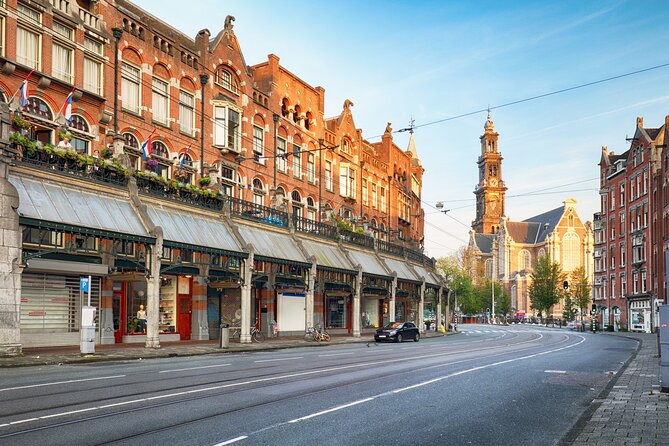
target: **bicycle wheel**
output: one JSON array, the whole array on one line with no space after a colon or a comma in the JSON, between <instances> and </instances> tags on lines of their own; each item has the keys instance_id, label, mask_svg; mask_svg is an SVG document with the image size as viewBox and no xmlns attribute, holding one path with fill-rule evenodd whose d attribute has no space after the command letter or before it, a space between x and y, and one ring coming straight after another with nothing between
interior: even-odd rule
<instances>
[{"instance_id":1,"label":"bicycle wheel","mask_svg":"<svg viewBox=\"0 0 669 446\"><path fill-rule=\"evenodd\" d=\"M257 342L263 342L265 339L264 335L261 331L255 330L252 335L252 339L256 341Z\"/></svg>"},{"instance_id":2,"label":"bicycle wheel","mask_svg":"<svg viewBox=\"0 0 669 446\"><path fill-rule=\"evenodd\" d=\"M314 333L314 340L319 343L320 343L322 339L322 334L317 331L315 332Z\"/></svg>"},{"instance_id":3,"label":"bicycle wheel","mask_svg":"<svg viewBox=\"0 0 669 446\"><path fill-rule=\"evenodd\" d=\"M330 335L326 332L325 331L322 335L322 339L327 342L328 341L330 341Z\"/></svg>"}]
</instances>

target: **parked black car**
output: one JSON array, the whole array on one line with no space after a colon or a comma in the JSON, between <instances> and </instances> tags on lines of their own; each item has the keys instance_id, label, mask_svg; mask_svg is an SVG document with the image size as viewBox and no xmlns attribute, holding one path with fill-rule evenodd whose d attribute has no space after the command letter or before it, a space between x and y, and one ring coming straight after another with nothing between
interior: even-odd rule
<instances>
[{"instance_id":1,"label":"parked black car","mask_svg":"<svg viewBox=\"0 0 669 446\"><path fill-rule=\"evenodd\" d=\"M377 329L374 337L375 341L387 341L391 340L397 342L402 342L403 340L412 339L416 342L418 342L420 338L419 330L413 322L391 322L384 327Z\"/></svg>"}]
</instances>

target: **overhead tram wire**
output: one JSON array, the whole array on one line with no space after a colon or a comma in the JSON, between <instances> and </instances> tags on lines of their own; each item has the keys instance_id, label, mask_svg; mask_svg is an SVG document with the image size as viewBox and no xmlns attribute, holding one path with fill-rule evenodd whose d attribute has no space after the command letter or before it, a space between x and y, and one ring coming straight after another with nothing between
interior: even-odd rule
<instances>
[{"instance_id":1,"label":"overhead tram wire","mask_svg":"<svg viewBox=\"0 0 669 446\"><path fill-rule=\"evenodd\" d=\"M429 122L422 124L414 125L410 128L404 128L393 131L392 133L400 133L420 128L434 125L490 111L508 107L567 92L592 86L631 76L663 68L669 67L669 62L645 68L585 83L525 98L493 106L489 106L481 109ZM384 135L378 135L367 138L371 140L382 137Z\"/></svg>"}]
</instances>

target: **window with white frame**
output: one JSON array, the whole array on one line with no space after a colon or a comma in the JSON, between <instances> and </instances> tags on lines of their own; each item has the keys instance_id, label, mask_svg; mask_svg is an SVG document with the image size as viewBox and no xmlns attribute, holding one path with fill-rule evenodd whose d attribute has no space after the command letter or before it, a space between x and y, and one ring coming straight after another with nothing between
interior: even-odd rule
<instances>
[{"instance_id":1,"label":"window with white frame","mask_svg":"<svg viewBox=\"0 0 669 446\"><path fill-rule=\"evenodd\" d=\"M648 204L646 203L644 203L643 208L643 226L644 228L648 227Z\"/></svg>"},{"instance_id":2,"label":"window with white frame","mask_svg":"<svg viewBox=\"0 0 669 446\"><path fill-rule=\"evenodd\" d=\"M282 138L277 138L277 152L275 161L277 166L278 171L285 173L287 169L286 164L287 166L286 159L287 155L286 154L286 140Z\"/></svg>"},{"instance_id":3,"label":"window with white frame","mask_svg":"<svg viewBox=\"0 0 669 446\"><path fill-rule=\"evenodd\" d=\"M293 144L292 162L293 176L297 178L301 178L302 171L301 170L301 148L299 145Z\"/></svg>"},{"instance_id":4,"label":"window with white frame","mask_svg":"<svg viewBox=\"0 0 669 446\"><path fill-rule=\"evenodd\" d=\"M73 84L73 50L55 41L52 44L52 73L54 77L70 84Z\"/></svg>"},{"instance_id":5,"label":"window with white frame","mask_svg":"<svg viewBox=\"0 0 669 446\"><path fill-rule=\"evenodd\" d=\"M623 267L625 266L626 262L626 248L625 243L621 243L620 246L620 266Z\"/></svg>"},{"instance_id":6,"label":"window with white frame","mask_svg":"<svg viewBox=\"0 0 669 446\"><path fill-rule=\"evenodd\" d=\"M333 183L332 162L330 161L325 161L325 189L328 191L333 191Z\"/></svg>"},{"instance_id":7,"label":"window with white frame","mask_svg":"<svg viewBox=\"0 0 669 446\"><path fill-rule=\"evenodd\" d=\"M621 183L620 186L620 195L619 206L622 207L624 206L625 202L625 183Z\"/></svg>"},{"instance_id":8,"label":"window with white frame","mask_svg":"<svg viewBox=\"0 0 669 446\"><path fill-rule=\"evenodd\" d=\"M307 219L312 221L316 220L316 209L314 199L311 197L307 197Z\"/></svg>"},{"instance_id":9,"label":"window with white frame","mask_svg":"<svg viewBox=\"0 0 669 446\"><path fill-rule=\"evenodd\" d=\"M521 268L526 270L530 268L531 268L531 257L529 251L525 250L521 250L519 254L519 264Z\"/></svg>"},{"instance_id":10,"label":"window with white frame","mask_svg":"<svg viewBox=\"0 0 669 446\"><path fill-rule=\"evenodd\" d=\"M386 191L384 187L380 187L380 208L381 212L386 212Z\"/></svg>"},{"instance_id":11,"label":"window with white frame","mask_svg":"<svg viewBox=\"0 0 669 446\"><path fill-rule=\"evenodd\" d=\"M164 80L154 77L152 80L152 107L153 115L152 117L153 121L164 125L168 125L169 111L169 84Z\"/></svg>"},{"instance_id":12,"label":"window with white frame","mask_svg":"<svg viewBox=\"0 0 669 446\"><path fill-rule=\"evenodd\" d=\"M241 112L228 106L220 105L214 106L214 145L225 148L236 153L241 153L240 141L241 137L240 118Z\"/></svg>"},{"instance_id":13,"label":"window with white frame","mask_svg":"<svg viewBox=\"0 0 669 446\"><path fill-rule=\"evenodd\" d=\"M638 278L639 276L638 271L634 271L633 274L633 294L638 294Z\"/></svg>"},{"instance_id":14,"label":"window with white frame","mask_svg":"<svg viewBox=\"0 0 669 446\"><path fill-rule=\"evenodd\" d=\"M184 90L180 90L180 100L179 104L180 110L179 119L180 131L184 133L192 136L194 129L194 95Z\"/></svg>"},{"instance_id":15,"label":"window with white frame","mask_svg":"<svg viewBox=\"0 0 669 446\"><path fill-rule=\"evenodd\" d=\"M367 179L362 179L361 191L362 195L362 199L363 205L367 206L369 205L368 194L368 184Z\"/></svg>"},{"instance_id":16,"label":"window with white frame","mask_svg":"<svg viewBox=\"0 0 669 446\"><path fill-rule=\"evenodd\" d=\"M643 270L641 272L641 292L644 293L647 291L646 282L646 272L647 271Z\"/></svg>"},{"instance_id":17,"label":"window with white frame","mask_svg":"<svg viewBox=\"0 0 669 446\"><path fill-rule=\"evenodd\" d=\"M4 16L0 16L0 56L5 56L5 21Z\"/></svg>"},{"instance_id":18,"label":"window with white frame","mask_svg":"<svg viewBox=\"0 0 669 446\"><path fill-rule=\"evenodd\" d=\"M215 82L228 90L237 93L238 89L236 80L233 76L227 69L223 68L219 68L216 73Z\"/></svg>"},{"instance_id":19,"label":"window with white frame","mask_svg":"<svg viewBox=\"0 0 669 446\"><path fill-rule=\"evenodd\" d=\"M355 180L356 176L356 171L347 164L342 164L344 165L340 165L340 195L343 197L355 198L356 196Z\"/></svg>"},{"instance_id":20,"label":"window with white frame","mask_svg":"<svg viewBox=\"0 0 669 446\"><path fill-rule=\"evenodd\" d=\"M233 168L229 166L225 165L221 165L220 171L221 179L221 189L224 194L231 197L235 197L235 192L237 187L240 183L239 176L238 172Z\"/></svg>"},{"instance_id":21,"label":"window with white frame","mask_svg":"<svg viewBox=\"0 0 669 446\"><path fill-rule=\"evenodd\" d=\"M627 290L626 276L625 273L620 273L620 294L623 298L626 294Z\"/></svg>"},{"instance_id":22,"label":"window with white frame","mask_svg":"<svg viewBox=\"0 0 669 446\"><path fill-rule=\"evenodd\" d=\"M261 126L253 125L253 149L254 161L264 164L264 157L263 159L264 151L264 130Z\"/></svg>"},{"instance_id":23,"label":"window with white frame","mask_svg":"<svg viewBox=\"0 0 669 446\"><path fill-rule=\"evenodd\" d=\"M158 166L156 170L156 173L166 179L170 180L171 172L172 162L169 158L169 151L167 147L163 142L159 141L153 141L151 148L151 157L158 162Z\"/></svg>"},{"instance_id":24,"label":"window with white frame","mask_svg":"<svg viewBox=\"0 0 669 446\"><path fill-rule=\"evenodd\" d=\"M84 57L83 88L101 96L102 92L103 79L102 75L103 71L103 60L97 58L103 56L103 44L88 37L84 37L84 43L85 53Z\"/></svg>"},{"instance_id":25,"label":"window with white frame","mask_svg":"<svg viewBox=\"0 0 669 446\"><path fill-rule=\"evenodd\" d=\"M31 68L35 68L39 70L41 66L41 35L19 26L18 25L16 32L16 54L17 62Z\"/></svg>"},{"instance_id":26,"label":"window with white frame","mask_svg":"<svg viewBox=\"0 0 669 446\"><path fill-rule=\"evenodd\" d=\"M139 69L127 63L123 62L121 71L122 73L122 107L136 114L140 114L140 79L141 73Z\"/></svg>"},{"instance_id":27,"label":"window with white frame","mask_svg":"<svg viewBox=\"0 0 669 446\"><path fill-rule=\"evenodd\" d=\"M254 204L260 205L260 206L264 205L264 187L262 182L259 178L255 178L252 183L253 190L254 194L253 199Z\"/></svg>"},{"instance_id":28,"label":"window with white frame","mask_svg":"<svg viewBox=\"0 0 669 446\"><path fill-rule=\"evenodd\" d=\"M377 191L377 186L375 183L371 183L371 204L372 208L376 209L378 205L377 202L378 198Z\"/></svg>"},{"instance_id":29,"label":"window with white frame","mask_svg":"<svg viewBox=\"0 0 669 446\"><path fill-rule=\"evenodd\" d=\"M308 182L313 183L315 183L315 157L314 153L309 152L307 156L307 178Z\"/></svg>"},{"instance_id":30,"label":"window with white frame","mask_svg":"<svg viewBox=\"0 0 669 446\"><path fill-rule=\"evenodd\" d=\"M91 138L90 133L90 127L87 121L81 115L73 114L71 120L69 127L72 132L73 136L71 143L73 149L80 153L89 154L89 147Z\"/></svg>"}]
</instances>

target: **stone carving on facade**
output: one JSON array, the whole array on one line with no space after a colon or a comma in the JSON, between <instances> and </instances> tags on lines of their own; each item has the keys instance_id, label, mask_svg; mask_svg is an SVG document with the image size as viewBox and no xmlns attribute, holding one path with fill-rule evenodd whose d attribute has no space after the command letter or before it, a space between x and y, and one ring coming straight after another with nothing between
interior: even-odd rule
<instances>
[{"instance_id":1,"label":"stone carving on facade","mask_svg":"<svg viewBox=\"0 0 669 446\"><path fill-rule=\"evenodd\" d=\"M224 24L224 31L232 31L232 30L234 26L233 22L235 21L235 17L231 15L227 15Z\"/></svg>"},{"instance_id":2,"label":"stone carving on facade","mask_svg":"<svg viewBox=\"0 0 669 446\"><path fill-rule=\"evenodd\" d=\"M387 122L387 125L384 133L388 133L386 134L392 133L392 131L391 122Z\"/></svg>"}]
</instances>

